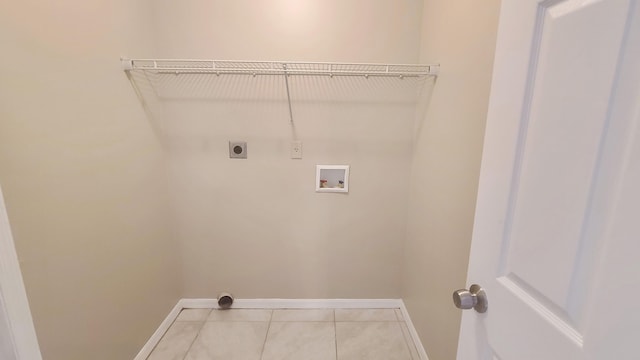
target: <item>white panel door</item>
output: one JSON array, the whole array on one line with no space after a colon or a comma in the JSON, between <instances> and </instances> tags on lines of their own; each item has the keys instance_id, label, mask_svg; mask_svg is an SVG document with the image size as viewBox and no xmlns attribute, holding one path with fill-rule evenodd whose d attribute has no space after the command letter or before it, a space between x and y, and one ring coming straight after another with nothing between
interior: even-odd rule
<instances>
[{"instance_id":1,"label":"white panel door","mask_svg":"<svg viewBox=\"0 0 640 360\"><path fill-rule=\"evenodd\" d=\"M486 313L464 310L457 359L547 360L563 359L640 359L637 345L640 340L640 4L634 0L503 0L486 132L467 285L477 283L486 290L489 305Z\"/></svg>"}]
</instances>

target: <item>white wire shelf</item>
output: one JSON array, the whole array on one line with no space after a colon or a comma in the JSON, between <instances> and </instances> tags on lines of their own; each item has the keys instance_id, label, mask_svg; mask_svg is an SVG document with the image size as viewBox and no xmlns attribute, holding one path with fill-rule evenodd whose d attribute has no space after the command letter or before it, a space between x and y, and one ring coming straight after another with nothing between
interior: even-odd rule
<instances>
[{"instance_id":1,"label":"white wire shelf","mask_svg":"<svg viewBox=\"0 0 640 360\"><path fill-rule=\"evenodd\" d=\"M409 77L428 77L438 75L439 64L382 64L348 63L310 62L268 61L239 61L217 60L182 60L160 59L121 59L123 70L128 71L136 70L149 71L160 74L212 74L216 75L227 74L268 75L320 75L333 76L396 77L400 78Z\"/></svg>"}]
</instances>

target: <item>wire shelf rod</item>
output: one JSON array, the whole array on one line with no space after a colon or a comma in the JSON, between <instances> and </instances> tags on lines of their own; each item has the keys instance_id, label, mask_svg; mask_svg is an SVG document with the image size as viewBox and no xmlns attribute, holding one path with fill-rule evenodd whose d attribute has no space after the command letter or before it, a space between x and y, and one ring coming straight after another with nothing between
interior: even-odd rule
<instances>
[{"instance_id":1,"label":"wire shelf rod","mask_svg":"<svg viewBox=\"0 0 640 360\"><path fill-rule=\"evenodd\" d=\"M122 58L121 60L125 62L132 62L137 63L141 62L172 63L198 64L207 63L233 63L256 64L276 64L303 65L307 64L314 65L336 65L359 66L405 66L410 67L433 66L438 64L418 64L396 63L392 64L374 63L337 62L322 62L300 61L274 61L252 60L226 60L192 59L158 59L140 58L136 59Z\"/></svg>"},{"instance_id":2,"label":"wire shelf rod","mask_svg":"<svg viewBox=\"0 0 640 360\"><path fill-rule=\"evenodd\" d=\"M439 64L389 64L300 62L270 61L240 61L218 60L190 60L150 59L121 59L124 71L140 70L156 72L162 74L239 74L262 75L308 75L351 76L373 76L412 77L437 76Z\"/></svg>"},{"instance_id":3,"label":"wire shelf rod","mask_svg":"<svg viewBox=\"0 0 640 360\"><path fill-rule=\"evenodd\" d=\"M421 74L389 73L369 73L361 72L363 73L347 72L314 72L276 71L270 72L260 71L256 72L242 71L216 71L176 70L172 71L168 70L166 71L158 71L155 73L162 74L184 75L191 74L222 75L240 75L255 76L274 75L283 76L281 75L299 76L303 75L310 76L342 76L365 77L387 77L410 78L416 78L428 76L435 76L428 74L423 75Z\"/></svg>"}]
</instances>

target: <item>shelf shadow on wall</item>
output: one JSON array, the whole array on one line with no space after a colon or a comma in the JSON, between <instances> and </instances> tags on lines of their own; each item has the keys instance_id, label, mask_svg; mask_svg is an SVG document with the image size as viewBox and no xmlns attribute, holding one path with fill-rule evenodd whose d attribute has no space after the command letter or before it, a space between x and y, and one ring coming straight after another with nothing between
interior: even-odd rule
<instances>
[{"instance_id":1,"label":"shelf shadow on wall","mask_svg":"<svg viewBox=\"0 0 640 360\"><path fill-rule=\"evenodd\" d=\"M336 108L355 107L369 111L384 107L411 107L415 109L415 127L417 131L421 128L435 81L435 76L410 77L348 76L306 75L292 75L288 77L290 90L293 119L289 116L284 75L219 74L211 73L173 73L153 71L131 70L126 73L159 139L166 145L167 141L167 121L189 121L189 118L176 119L175 114L167 116L167 108L186 107L195 109L200 108L203 117L209 112L211 116L223 116L227 114L246 114L249 108L258 109L265 114L264 118L280 118L290 123L293 138L297 137L295 125L297 119L311 118L328 106ZM345 119L354 113L344 112Z\"/></svg>"}]
</instances>

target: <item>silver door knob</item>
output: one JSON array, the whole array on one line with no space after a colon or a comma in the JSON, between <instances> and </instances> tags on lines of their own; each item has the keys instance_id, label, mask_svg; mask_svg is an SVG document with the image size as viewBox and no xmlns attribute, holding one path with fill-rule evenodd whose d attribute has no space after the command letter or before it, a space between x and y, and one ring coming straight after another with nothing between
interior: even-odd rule
<instances>
[{"instance_id":1,"label":"silver door knob","mask_svg":"<svg viewBox=\"0 0 640 360\"><path fill-rule=\"evenodd\" d=\"M460 309L475 309L477 312L482 313L486 312L488 307L488 302L487 298L486 293L482 287L474 283L469 290L464 289L456 290L453 294L453 300L456 307Z\"/></svg>"}]
</instances>

